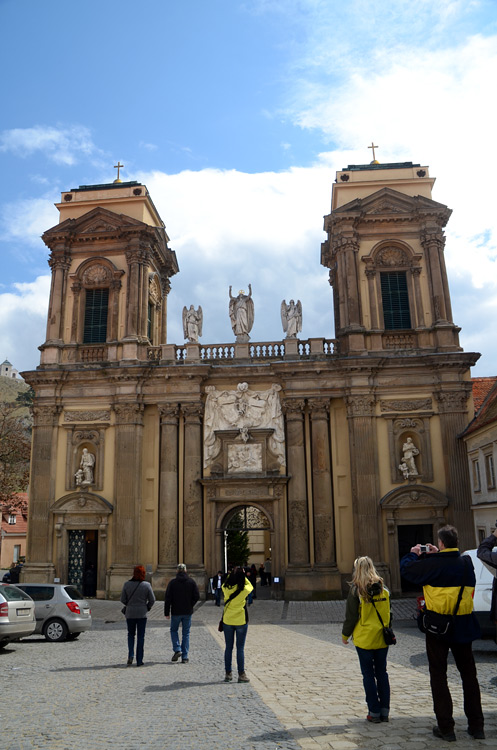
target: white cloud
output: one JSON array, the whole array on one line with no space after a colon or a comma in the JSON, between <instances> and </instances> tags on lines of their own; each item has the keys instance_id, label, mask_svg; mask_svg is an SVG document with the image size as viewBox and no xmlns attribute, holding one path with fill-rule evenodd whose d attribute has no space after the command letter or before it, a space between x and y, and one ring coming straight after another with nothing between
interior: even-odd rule
<instances>
[{"instance_id":1,"label":"white cloud","mask_svg":"<svg viewBox=\"0 0 497 750\"><path fill-rule=\"evenodd\" d=\"M9 152L24 158L38 151L42 152L51 160L59 164L69 166L73 165L83 157L88 157L96 151L88 128L78 125L66 126L62 125L57 127L38 125L30 128L19 128L3 131L0 135L0 152Z\"/></svg>"},{"instance_id":2,"label":"white cloud","mask_svg":"<svg viewBox=\"0 0 497 750\"><path fill-rule=\"evenodd\" d=\"M13 285L14 291L0 293L0 349L18 370L33 369L40 363L37 348L45 339L48 304L51 279L50 275L39 276L33 283L21 283Z\"/></svg>"},{"instance_id":3,"label":"white cloud","mask_svg":"<svg viewBox=\"0 0 497 750\"><path fill-rule=\"evenodd\" d=\"M0 216L0 236L2 240L18 242L24 244L37 245L46 253L45 245L39 240L42 233L59 222L59 214L54 205L55 201L61 199L58 193L51 198L28 199L17 202L3 204Z\"/></svg>"}]
</instances>

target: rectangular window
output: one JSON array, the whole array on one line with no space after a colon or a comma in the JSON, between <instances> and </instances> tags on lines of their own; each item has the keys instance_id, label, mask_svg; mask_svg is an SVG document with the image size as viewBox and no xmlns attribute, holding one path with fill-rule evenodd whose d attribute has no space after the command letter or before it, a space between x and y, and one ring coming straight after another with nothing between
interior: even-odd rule
<instances>
[{"instance_id":1,"label":"rectangular window","mask_svg":"<svg viewBox=\"0 0 497 750\"><path fill-rule=\"evenodd\" d=\"M472 465L473 487L474 491L477 492L481 491L481 482L480 473L479 460L475 459L476 460L472 460Z\"/></svg>"},{"instance_id":2,"label":"rectangular window","mask_svg":"<svg viewBox=\"0 0 497 750\"><path fill-rule=\"evenodd\" d=\"M406 271L400 271L398 272L381 272L380 276L384 321L384 326L386 330L402 329L411 329L411 323L407 285Z\"/></svg>"},{"instance_id":3,"label":"rectangular window","mask_svg":"<svg viewBox=\"0 0 497 750\"><path fill-rule=\"evenodd\" d=\"M83 342L87 344L94 343L105 343L107 336L107 326L109 289L87 289L86 293Z\"/></svg>"},{"instance_id":4,"label":"rectangular window","mask_svg":"<svg viewBox=\"0 0 497 750\"><path fill-rule=\"evenodd\" d=\"M492 454L485 455L485 464L487 487L489 490L495 488L495 477L494 460Z\"/></svg>"},{"instance_id":5,"label":"rectangular window","mask_svg":"<svg viewBox=\"0 0 497 750\"><path fill-rule=\"evenodd\" d=\"M16 524L16 516L15 514L11 514L8 518L8 522L11 526L12 525Z\"/></svg>"},{"instance_id":6,"label":"rectangular window","mask_svg":"<svg viewBox=\"0 0 497 750\"><path fill-rule=\"evenodd\" d=\"M478 543L480 544L485 539L487 535L486 533L486 529L482 527L478 527L477 534L478 532Z\"/></svg>"},{"instance_id":7,"label":"rectangular window","mask_svg":"<svg viewBox=\"0 0 497 750\"><path fill-rule=\"evenodd\" d=\"M13 560L14 563L20 562L19 561L21 550L21 545L14 545Z\"/></svg>"}]
</instances>

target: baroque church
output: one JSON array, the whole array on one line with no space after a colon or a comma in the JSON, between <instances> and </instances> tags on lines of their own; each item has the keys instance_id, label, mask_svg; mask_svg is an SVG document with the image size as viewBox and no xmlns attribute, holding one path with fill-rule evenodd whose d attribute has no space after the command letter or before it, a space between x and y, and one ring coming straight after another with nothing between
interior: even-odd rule
<instances>
[{"instance_id":1,"label":"baroque church","mask_svg":"<svg viewBox=\"0 0 497 750\"><path fill-rule=\"evenodd\" d=\"M342 597L356 556L369 554L395 594L406 590L399 571L399 558L416 542L432 541L439 526L448 521L459 527L462 547L475 546L465 446L458 439L473 415L470 369L480 355L462 351L453 319L444 256L444 229L452 211L431 198L434 181L426 167L410 163L375 163L349 166L337 173L320 256L334 292L321 291L334 308L335 338L298 339L298 327L288 319L287 337L277 342L250 342L250 294L231 298L234 341L227 345L199 343L195 323L185 325L186 345L167 342L167 299L179 267L163 223L145 186L134 181L84 186L61 194L59 224L44 233L52 275L46 338L37 370L22 375L35 392L27 561L23 577L33 581L59 580L80 583L89 566L96 572L97 597L117 597L136 563L144 564L159 597L181 560L205 594L209 575L226 565L226 531L235 514L265 538L264 555L271 558L274 596L295 599Z\"/></svg>"}]
</instances>

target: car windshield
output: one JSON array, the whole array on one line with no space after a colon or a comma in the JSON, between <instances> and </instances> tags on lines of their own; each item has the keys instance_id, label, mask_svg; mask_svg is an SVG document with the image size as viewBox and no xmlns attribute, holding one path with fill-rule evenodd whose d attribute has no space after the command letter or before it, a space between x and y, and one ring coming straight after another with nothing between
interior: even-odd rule
<instances>
[{"instance_id":1,"label":"car windshield","mask_svg":"<svg viewBox=\"0 0 497 750\"><path fill-rule=\"evenodd\" d=\"M64 588L69 597L74 600L81 600L84 598L83 596L77 588L73 586L65 586Z\"/></svg>"},{"instance_id":2,"label":"car windshield","mask_svg":"<svg viewBox=\"0 0 497 750\"><path fill-rule=\"evenodd\" d=\"M31 597L27 595L24 591L14 586L7 586L9 585L0 587L0 592L4 597L8 601L17 601L24 600L31 601Z\"/></svg>"}]
</instances>

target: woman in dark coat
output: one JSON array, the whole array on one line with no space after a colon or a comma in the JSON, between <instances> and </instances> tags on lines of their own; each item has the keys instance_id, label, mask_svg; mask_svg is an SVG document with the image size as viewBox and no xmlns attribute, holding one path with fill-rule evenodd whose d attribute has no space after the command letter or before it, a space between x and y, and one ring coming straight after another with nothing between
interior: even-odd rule
<instances>
[{"instance_id":1,"label":"woman in dark coat","mask_svg":"<svg viewBox=\"0 0 497 750\"><path fill-rule=\"evenodd\" d=\"M144 566L138 565L134 569L132 578L124 584L120 599L123 604L123 612L126 618L128 635L128 665L133 664L135 633L137 638L136 651L136 663L138 667L143 665L145 631L148 612L156 600L150 583L145 581L146 572Z\"/></svg>"}]
</instances>

